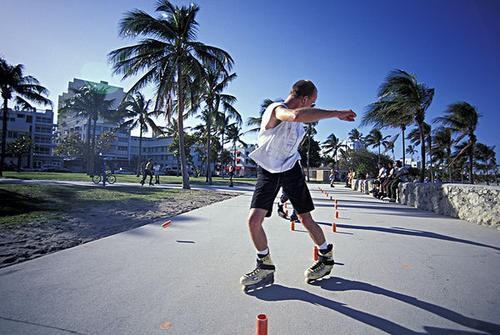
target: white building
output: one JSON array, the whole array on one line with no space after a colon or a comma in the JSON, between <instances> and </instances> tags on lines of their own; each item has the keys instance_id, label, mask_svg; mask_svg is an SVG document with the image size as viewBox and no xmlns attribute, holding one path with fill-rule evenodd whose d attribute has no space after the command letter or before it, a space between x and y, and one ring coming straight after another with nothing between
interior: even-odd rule
<instances>
[{"instance_id":1,"label":"white building","mask_svg":"<svg viewBox=\"0 0 500 335\"><path fill-rule=\"evenodd\" d=\"M242 177L249 177L256 176L257 172L256 171L257 166L253 160L248 155L257 148L257 145L251 144L246 147L242 146L237 146L235 151L234 148L230 148L231 154L235 160L235 176Z\"/></svg>"},{"instance_id":2,"label":"white building","mask_svg":"<svg viewBox=\"0 0 500 335\"><path fill-rule=\"evenodd\" d=\"M362 141L358 140L354 140L354 141L348 138L349 139L342 140L341 143L343 145L346 147L355 151L361 150L366 148L365 144Z\"/></svg>"},{"instance_id":3,"label":"white building","mask_svg":"<svg viewBox=\"0 0 500 335\"><path fill-rule=\"evenodd\" d=\"M137 165L137 161L139 157L139 136L131 136L130 131L122 130L118 130L119 124L116 122L112 122L100 117L96 124L96 139L104 132L113 131L117 139L111 145L110 149L104 154L114 169L125 168L134 171ZM180 170L177 163L177 159L172 152L168 151L168 146L172 143L173 139L169 137L143 137L141 159L143 161L150 159L161 165L163 170L175 171ZM68 91L59 96L58 105L60 109L74 94L71 89L79 89L89 84L94 85L100 88L104 88L109 92L106 96L106 100L115 99L111 109L116 109L123 99L125 95L123 88L108 85L108 83L103 81L99 83L92 82L79 79L75 79L68 84ZM64 136L72 132L77 132L84 143L87 138L87 125L88 119L76 116L70 112L63 115L59 114L58 123L58 130L59 136ZM199 154L191 147L191 155L193 159L193 164L196 168L201 165Z\"/></svg>"},{"instance_id":4,"label":"white building","mask_svg":"<svg viewBox=\"0 0 500 335\"><path fill-rule=\"evenodd\" d=\"M130 132L126 131L117 131L118 124L109 121L101 117L97 120L96 127L96 140L103 132L115 131L116 140L112 144L110 149L105 154L107 158L121 165L128 164L130 153ZM61 94L58 101L58 109L62 108L70 98L74 96L72 89L78 90L85 86L90 84L99 88L105 88L108 93L105 98L107 100L113 100L111 110L116 110L119 105L122 101L125 95L123 88L109 85L104 81L97 83L76 78L68 84L68 91ZM70 133L75 132L79 134L82 141L86 142L88 134L88 119L83 117L76 117L73 113L69 112L62 115L59 112L58 119L58 132L59 136L64 136Z\"/></svg>"}]
</instances>

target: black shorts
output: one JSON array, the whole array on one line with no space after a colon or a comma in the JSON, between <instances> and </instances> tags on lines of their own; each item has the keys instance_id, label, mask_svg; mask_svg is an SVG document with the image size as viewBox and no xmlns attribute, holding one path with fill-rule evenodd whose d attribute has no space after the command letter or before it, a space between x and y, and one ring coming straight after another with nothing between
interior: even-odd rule
<instances>
[{"instance_id":1,"label":"black shorts","mask_svg":"<svg viewBox=\"0 0 500 335\"><path fill-rule=\"evenodd\" d=\"M303 214L314 210L314 205L309 191L299 162L297 162L293 168L287 171L280 173L272 173L259 166L257 168L257 181L251 203L251 208L258 208L267 210L266 218L271 216L274 201L281 186L288 197L291 203L298 214Z\"/></svg>"}]
</instances>

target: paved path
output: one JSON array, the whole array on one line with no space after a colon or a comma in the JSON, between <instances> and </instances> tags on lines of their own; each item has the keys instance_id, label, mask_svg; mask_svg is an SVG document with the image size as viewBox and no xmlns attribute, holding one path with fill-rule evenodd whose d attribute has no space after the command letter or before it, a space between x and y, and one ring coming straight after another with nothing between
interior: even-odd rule
<instances>
[{"instance_id":1,"label":"paved path","mask_svg":"<svg viewBox=\"0 0 500 335\"><path fill-rule=\"evenodd\" d=\"M332 233L333 203L318 191L318 185L310 185L316 207L313 215L335 246L335 267L331 278L312 285L304 284L303 272L312 262L312 242L301 226L291 233L289 224L274 214L265 224L273 259L277 267L275 285L247 295L241 291L238 277L254 268L254 252L244 223L252 192L246 191L240 196L175 217L171 227L163 230L158 222L0 270L0 334L255 334L255 316L262 312L269 316L269 335L321 334L500 334L500 233L495 230L395 204L389 204L341 187L335 188L333 196L339 200L340 210L336 233Z\"/></svg>"}]
</instances>

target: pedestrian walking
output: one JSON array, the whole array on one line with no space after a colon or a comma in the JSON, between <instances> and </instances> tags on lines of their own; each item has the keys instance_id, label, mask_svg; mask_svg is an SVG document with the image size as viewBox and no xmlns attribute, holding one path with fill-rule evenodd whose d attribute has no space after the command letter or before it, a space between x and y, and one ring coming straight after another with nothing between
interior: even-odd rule
<instances>
[{"instance_id":1,"label":"pedestrian walking","mask_svg":"<svg viewBox=\"0 0 500 335\"><path fill-rule=\"evenodd\" d=\"M153 168L155 180L155 184L160 184L160 174L161 166L160 164L155 162Z\"/></svg>"},{"instance_id":2,"label":"pedestrian walking","mask_svg":"<svg viewBox=\"0 0 500 335\"><path fill-rule=\"evenodd\" d=\"M150 177L149 183L150 187L154 185L152 181L153 177L153 164L152 159L149 159L146 163L144 168L143 177L140 183L142 184L140 185L144 185L145 181L148 176Z\"/></svg>"}]
</instances>

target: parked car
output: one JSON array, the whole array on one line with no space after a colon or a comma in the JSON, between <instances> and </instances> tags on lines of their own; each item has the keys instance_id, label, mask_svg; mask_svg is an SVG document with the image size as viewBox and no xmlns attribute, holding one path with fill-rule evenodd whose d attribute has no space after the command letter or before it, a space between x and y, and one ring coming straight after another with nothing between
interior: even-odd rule
<instances>
[{"instance_id":1,"label":"parked car","mask_svg":"<svg viewBox=\"0 0 500 335\"><path fill-rule=\"evenodd\" d=\"M43 167L38 171L45 172L73 172L70 169L62 167Z\"/></svg>"},{"instance_id":2,"label":"parked car","mask_svg":"<svg viewBox=\"0 0 500 335\"><path fill-rule=\"evenodd\" d=\"M120 168L116 170L114 170L114 174L121 174L125 175L130 174L130 175L135 173L131 171L124 168Z\"/></svg>"}]
</instances>

